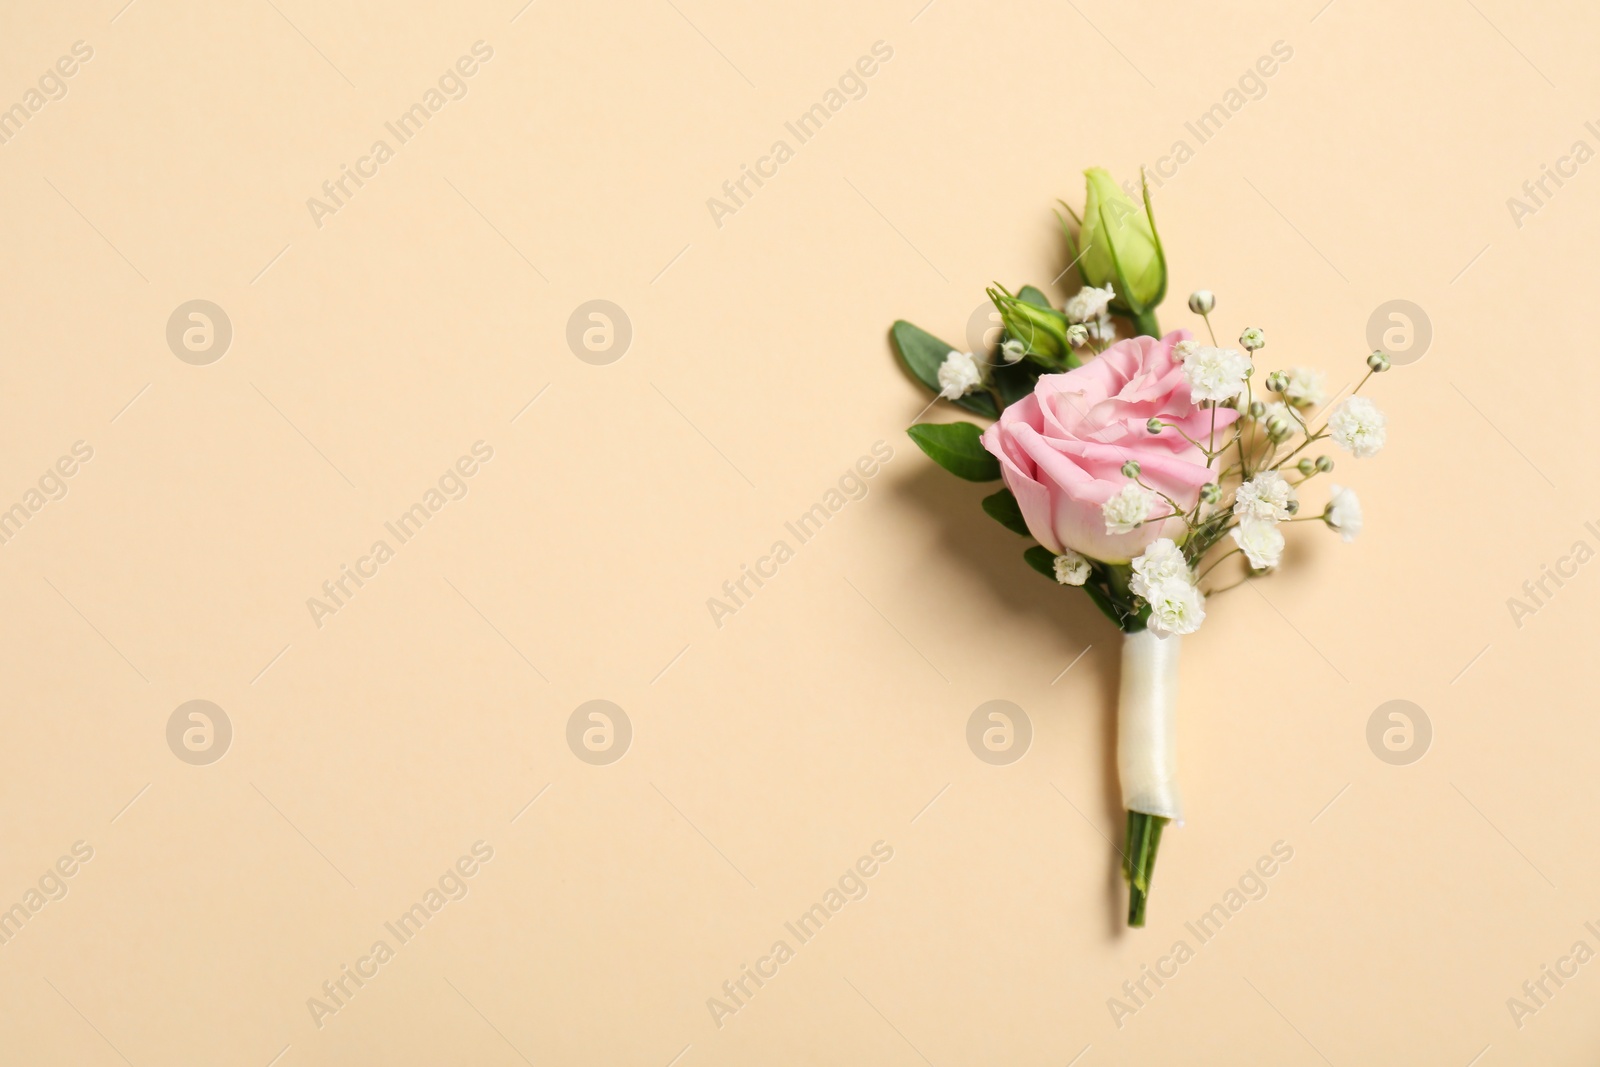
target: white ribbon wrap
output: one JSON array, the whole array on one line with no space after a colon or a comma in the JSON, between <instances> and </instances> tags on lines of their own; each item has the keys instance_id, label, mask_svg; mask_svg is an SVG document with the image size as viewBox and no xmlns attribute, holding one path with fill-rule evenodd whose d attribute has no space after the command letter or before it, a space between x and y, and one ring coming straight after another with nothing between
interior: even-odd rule
<instances>
[{"instance_id":1,"label":"white ribbon wrap","mask_svg":"<svg viewBox=\"0 0 1600 1067\"><path fill-rule=\"evenodd\" d=\"M1161 637L1147 630L1124 634L1117 727L1118 768L1125 809L1169 818L1182 825L1181 801L1177 787L1175 721L1178 685L1179 637Z\"/></svg>"}]
</instances>

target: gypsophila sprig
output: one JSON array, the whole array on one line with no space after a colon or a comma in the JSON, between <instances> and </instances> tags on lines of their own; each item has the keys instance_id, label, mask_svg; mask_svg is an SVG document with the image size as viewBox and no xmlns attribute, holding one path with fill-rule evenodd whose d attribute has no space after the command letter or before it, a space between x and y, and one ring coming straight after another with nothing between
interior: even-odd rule
<instances>
[{"instance_id":1,"label":"gypsophila sprig","mask_svg":"<svg viewBox=\"0 0 1600 1067\"><path fill-rule=\"evenodd\" d=\"M958 352L953 350L948 353L938 371L938 381L941 387L940 395L947 399L953 400L961 397L979 386L983 377L980 366L972 353Z\"/></svg>"},{"instance_id":2,"label":"gypsophila sprig","mask_svg":"<svg viewBox=\"0 0 1600 1067\"><path fill-rule=\"evenodd\" d=\"M1387 419L1372 401L1362 396L1352 396L1343 401L1330 418L1328 424L1330 435L1335 443L1358 458L1368 458L1378 453L1386 442Z\"/></svg>"},{"instance_id":3,"label":"gypsophila sprig","mask_svg":"<svg viewBox=\"0 0 1600 1067\"><path fill-rule=\"evenodd\" d=\"M1149 517L1158 497L1154 492L1130 481L1101 506L1106 534L1123 534L1135 532Z\"/></svg>"}]
</instances>

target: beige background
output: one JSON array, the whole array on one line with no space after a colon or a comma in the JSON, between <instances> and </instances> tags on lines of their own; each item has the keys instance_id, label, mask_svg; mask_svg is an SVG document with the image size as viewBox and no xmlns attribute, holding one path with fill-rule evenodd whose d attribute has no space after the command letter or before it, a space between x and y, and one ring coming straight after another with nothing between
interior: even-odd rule
<instances>
[{"instance_id":1,"label":"beige background","mask_svg":"<svg viewBox=\"0 0 1600 1067\"><path fill-rule=\"evenodd\" d=\"M1600 1046L1600 963L1586 966L1518 1029L1505 1003L1599 922L1592 612L1600 571L1584 569L1519 629L1505 603L1600 520L1590 407L1600 368L1576 338L1592 305L1600 165L1583 168L1519 229L1505 202L1582 137L1594 148L1596 15L1584 5L1455 0L1206 4L721 2L379 4L373 0L100 1L8 7L0 17L0 105L15 103L78 40L94 55L1 151L0 506L10 507L80 439L94 456L0 551L5 742L0 748L0 906L18 902L77 840L95 852L0 951L0 1060L20 1064L1134 1064L1580 1064ZM1183 655L1182 758L1190 824L1165 839L1146 930L1124 932L1109 744L1118 637L1088 605L1025 568L1019 540L977 510L987 491L937 471L903 435L927 397L892 364L885 329L900 316L957 341L987 282L1048 284L1064 264L1051 202L1081 202L1083 167L1152 164L1278 40L1294 57L1155 196L1173 267L1166 325L1193 325L1181 297L1213 287L1224 328L1265 327L1268 364L1317 363L1340 385L1358 370L1373 309L1403 297L1432 319L1432 349L1375 385L1392 427L1385 455L1335 472L1362 492L1369 529L1355 545L1300 527L1286 574L1220 598ZM721 629L705 604L880 439L895 458ZM305 604L479 440L494 459L320 629ZM719 229L705 205L879 40L894 51L854 100ZM480 39L494 57L320 229L305 204ZM894 858L735 1015L716 1025L706 1005L879 840ZM495 852L453 901L318 1028L307 1005L479 839ZM1294 859L1120 1029L1107 1005L1280 840ZM967 717L991 698L1022 705L1035 735L1020 762L990 767L967 749ZM1387 766L1366 745L1368 716L1393 698L1424 708L1435 736L1419 763ZM568 716L597 697L625 708L634 736L622 760L592 767L567 747ZM225 308L235 336L219 362L182 363L164 340L173 309L196 298ZM167 747L168 717L192 698L219 704L234 730L223 759L192 767ZM592 366L567 348L568 316L592 298L624 308L634 338L620 361Z\"/></svg>"}]
</instances>

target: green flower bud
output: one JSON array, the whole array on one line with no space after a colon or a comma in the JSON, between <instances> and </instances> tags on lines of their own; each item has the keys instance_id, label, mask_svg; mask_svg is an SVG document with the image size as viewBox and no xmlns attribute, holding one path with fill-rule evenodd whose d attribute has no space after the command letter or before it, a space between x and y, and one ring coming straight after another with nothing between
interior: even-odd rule
<instances>
[{"instance_id":1,"label":"green flower bud","mask_svg":"<svg viewBox=\"0 0 1600 1067\"><path fill-rule=\"evenodd\" d=\"M1314 473L1317 468L1315 462L1308 457L1300 459L1296 467L1303 476L1309 477Z\"/></svg>"},{"instance_id":2,"label":"green flower bud","mask_svg":"<svg viewBox=\"0 0 1600 1067\"><path fill-rule=\"evenodd\" d=\"M1167 274L1163 251L1146 205L1136 205L1104 168L1091 168L1086 171L1086 199L1079 240L1083 252L1078 267L1087 284L1100 287L1113 283L1120 301L1136 314L1152 310L1165 297Z\"/></svg>"},{"instance_id":3,"label":"green flower bud","mask_svg":"<svg viewBox=\"0 0 1600 1067\"><path fill-rule=\"evenodd\" d=\"M1275 415L1266 422L1266 429L1270 438L1275 441L1280 441L1287 438L1291 432L1291 427L1288 419L1281 415Z\"/></svg>"},{"instance_id":4,"label":"green flower bud","mask_svg":"<svg viewBox=\"0 0 1600 1067\"><path fill-rule=\"evenodd\" d=\"M1188 300L1188 307L1194 314L1207 315L1215 308L1215 301L1214 294L1208 290L1197 290L1191 294Z\"/></svg>"},{"instance_id":5,"label":"green flower bud","mask_svg":"<svg viewBox=\"0 0 1600 1067\"><path fill-rule=\"evenodd\" d=\"M1081 323L1073 323L1068 326L1066 333L1066 341L1069 347L1080 347L1088 341L1088 326Z\"/></svg>"},{"instance_id":6,"label":"green flower bud","mask_svg":"<svg viewBox=\"0 0 1600 1067\"><path fill-rule=\"evenodd\" d=\"M1132 479L1137 479L1140 473L1140 464L1134 460L1128 460L1121 466L1121 473L1126 477Z\"/></svg>"},{"instance_id":7,"label":"green flower bud","mask_svg":"<svg viewBox=\"0 0 1600 1067\"><path fill-rule=\"evenodd\" d=\"M1067 339L1067 320L1060 311L1036 306L1020 299L1000 288L988 289L988 294L998 311L1008 337L1022 345L1027 354L1039 356L1050 362L1059 362L1069 350ZM1076 366L1075 356L1067 360L1070 365Z\"/></svg>"},{"instance_id":8,"label":"green flower bud","mask_svg":"<svg viewBox=\"0 0 1600 1067\"><path fill-rule=\"evenodd\" d=\"M1221 499L1221 488L1219 484L1215 483L1209 483L1202 486L1199 495L1201 501L1212 505Z\"/></svg>"},{"instance_id":9,"label":"green flower bud","mask_svg":"<svg viewBox=\"0 0 1600 1067\"><path fill-rule=\"evenodd\" d=\"M1266 410L1266 406L1264 402L1258 400L1251 403L1248 410L1250 417L1258 420L1264 417Z\"/></svg>"},{"instance_id":10,"label":"green flower bud","mask_svg":"<svg viewBox=\"0 0 1600 1067\"><path fill-rule=\"evenodd\" d=\"M1268 376L1266 380L1266 387L1270 392L1279 393L1283 392L1287 384L1287 375L1281 371L1273 371Z\"/></svg>"},{"instance_id":11,"label":"green flower bud","mask_svg":"<svg viewBox=\"0 0 1600 1067\"><path fill-rule=\"evenodd\" d=\"M1326 473L1332 470L1334 466L1334 461L1328 456L1324 455L1317 458L1315 462L1316 469L1320 472Z\"/></svg>"},{"instance_id":12,"label":"green flower bud","mask_svg":"<svg viewBox=\"0 0 1600 1067\"><path fill-rule=\"evenodd\" d=\"M1162 430L1164 426L1163 422L1159 419L1155 418L1150 418L1147 423L1147 429L1150 434L1159 434Z\"/></svg>"},{"instance_id":13,"label":"green flower bud","mask_svg":"<svg viewBox=\"0 0 1600 1067\"><path fill-rule=\"evenodd\" d=\"M1373 372L1380 373L1390 369L1390 360L1388 356L1381 351L1374 351L1367 359L1367 365Z\"/></svg>"},{"instance_id":14,"label":"green flower bud","mask_svg":"<svg viewBox=\"0 0 1600 1067\"><path fill-rule=\"evenodd\" d=\"M1251 352L1264 348L1265 344L1264 333L1260 328L1250 327L1244 330L1239 339L1242 347Z\"/></svg>"},{"instance_id":15,"label":"green flower bud","mask_svg":"<svg viewBox=\"0 0 1600 1067\"><path fill-rule=\"evenodd\" d=\"M1298 499L1289 499L1284 506L1286 511L1287 511L1292 515L1298 512L1300 505Z\"/></svg>"}]
</instances>

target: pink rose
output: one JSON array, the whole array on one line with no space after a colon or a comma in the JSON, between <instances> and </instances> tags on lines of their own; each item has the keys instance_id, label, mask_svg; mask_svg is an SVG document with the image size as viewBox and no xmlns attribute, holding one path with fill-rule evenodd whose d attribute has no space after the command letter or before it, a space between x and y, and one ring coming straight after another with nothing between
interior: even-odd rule
<instances>
[{"instance_id":1,"label":"pink rose","mask_svg":"<svg viewBox=\"0 0 1600 1067\"><path fill-rule=\"evenodd\" d=\"M1190 335L1179 330L1162 338L1141 337L1120 341L1081 367L1066 373L1040 376L1033 394L1008 406L982 437L985 448L999 459L1005 483L1015 496L1031 534L1045 547L1058 554L1067 548L1103 562L1126 562L1160 536L1182 541L1186 527L1178 517L1150 521L1128 534L1108 534L1101 506L1129 482L1120 469L1131 458L1141 465L1140 481L1172 498L1186 511L1196 504L1201 486L1216 479L1216 472L1207 468L1203 451L1188 442L1173 426L1199 442L1210 438L1213 411L1194 402L1173 346ZM1238 412L1223 407L1214 414L1218 431L1237 420ZM1171 515L1171 505L1157 497L1151 516ZM1169 425L1152 435L1146 423L1154 417Z\"/></svg>"}]
</instances>

